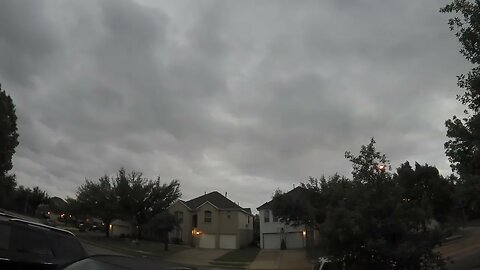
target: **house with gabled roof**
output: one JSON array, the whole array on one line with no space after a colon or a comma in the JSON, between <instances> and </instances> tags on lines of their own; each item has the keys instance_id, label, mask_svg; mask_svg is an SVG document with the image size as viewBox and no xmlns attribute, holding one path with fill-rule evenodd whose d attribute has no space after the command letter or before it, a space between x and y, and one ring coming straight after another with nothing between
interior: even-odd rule
<instances>
[{"instance_id":1,"label":"house with gabled roof","mask_svg":"<svg viewBox=\"0 0 480 270\"><path fill-rule=\"evenodd\" d=\"M273 210L273 199L258 207L260 227L260 247L263 249L280 249L281 247L282 239L285 243L285 249L299 249L316 246L319 242L319 232L318 230L305 225L300 225L296 226L282 222L275 214ZM293 199L303 198L307 196L305 188L297 187L281 196L287 196Z\"/></svg>"},{"instance_id":2,"label":"house with gabled roof","mask_svg":"<svg viewBox=\"0 0 480 270\"><path fill-rule=\"evenodd\" d=\"M216 191L209 193L187 201L179 200L170 206L168 210L171 214L175 215L180 226L169 233L170 241L173 242L182 243L201 248L232 249L236 249L248 246L253 240L253 221L254 217L251 212L251 209L242 207L225 196Z\"/></svg>"}]
</instances>

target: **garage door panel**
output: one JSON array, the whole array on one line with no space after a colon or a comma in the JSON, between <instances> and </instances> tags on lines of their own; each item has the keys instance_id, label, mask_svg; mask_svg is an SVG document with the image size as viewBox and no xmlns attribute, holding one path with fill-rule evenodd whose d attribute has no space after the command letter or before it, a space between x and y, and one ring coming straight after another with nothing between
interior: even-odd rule
<instances>
[{"instance_id":1,"label":"garage door panel","mask_svg":"<svg viewBox=\"0 0 480 270\"><path fill-rule=\"evenodd\" d=\"M199 243L199 247L202 248L215 248L215 235L203 234L200 236Z\"/></svg>"},{"instance_id":2,"label":"garage door panel","mask_svg":"<svg viewBox=\"0 0 480 270\"><path fill-rule=\"evenodd\" d=\"M219 243L219 247L222 249L236 249L236 235L220 235Z\"/></svg>"},{"instance_id":3,"label":"garage door panel","mask_svg":"<svg viewBox=\"0 0 480 270\"><path fill-rule=\"evenodd\" d=\"M300 233L287 233L285 238L286 242L286 245L287 249L291 249L302 248L304 247L303 239L303 235L300 231Z\"/></svg>"},{"instance_id":4,"label":"garage door panel","mask_svg":"<svg viewBox=\"0 0 480 270\"><path fill-rule=\"evenodd\" d=\"M281 238L280 234L272 233L274 234L264 234L263 237L263 248L266 249L280 249L281 242Z\"/></svg>"}]
</instances>

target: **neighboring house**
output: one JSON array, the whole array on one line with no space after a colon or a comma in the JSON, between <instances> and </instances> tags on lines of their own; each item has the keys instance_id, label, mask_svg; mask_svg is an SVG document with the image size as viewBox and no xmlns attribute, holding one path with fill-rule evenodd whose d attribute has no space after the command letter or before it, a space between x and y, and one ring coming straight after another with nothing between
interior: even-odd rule
<instances>
[{"instance_id":1,"label":"neighboring house","mask_svg":"<svg viewBox=\"0 0 480 270\"><path fill-rule=\"evenodd\" d=\"M285 239L286 249L297 249L304 248L308 246L314 246L318 244L319 238L318 230L314 230L304 225L300 226L291 226L284 223L279 220L278 217L274 216L272 210L272 200L265 203L258 208L260 220L260 247L264 249L280 249L282 239ZM298 186L282 196L304 196L305 190Z\"/></svg>"},{"instance_id":2,"label":"neighboring house","mask_svg":"<svg viewBox=\"0 0 480 270\"><path fill-rule=\"evenodd\" d=\"M132 231L132 227L131 223L118 219L116 219L112 221L109 226L109 232L110 236L127 236L131 235Z\"/></svg>"},{"instance_id":3,"label":"neighboring house","mask_svg":"<svg viewBox=\"0 0 480 270\"><path fill-rule=\"evenodd\" d=\"M172 242L179 242L201 248L237 249L248 246L253 240L253 216L249 208L243 208L218 192L215 191L188 201L179 200L168 208L169 212L176 216L181 226L168 234Z\"/></svg>"}]
</instances>

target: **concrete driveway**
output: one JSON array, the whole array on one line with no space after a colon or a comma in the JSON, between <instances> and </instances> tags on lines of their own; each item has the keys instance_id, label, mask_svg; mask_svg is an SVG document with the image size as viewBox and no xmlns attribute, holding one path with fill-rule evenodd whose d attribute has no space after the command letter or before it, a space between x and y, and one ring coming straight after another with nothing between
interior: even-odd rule
<instances>
[{"instance_id":1,"label":"concrete driveway","mask_svg":"<svg viewBox=\"0 0 480 270\"><path fill-rule=\"evenodd\" d=\"M306 258L306 250L261 250L256 257L254 262L252 262L249 269L265 270L276 269L288 270L286 269L297 270L311 270L313 267L312 263Z\"/></svg>"}]
</instances>

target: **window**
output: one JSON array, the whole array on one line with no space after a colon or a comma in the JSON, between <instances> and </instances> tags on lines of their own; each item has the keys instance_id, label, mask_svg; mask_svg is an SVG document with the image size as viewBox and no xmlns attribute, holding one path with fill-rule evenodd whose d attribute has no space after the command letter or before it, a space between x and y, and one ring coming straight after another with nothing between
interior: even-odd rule
<instances>
[{"instance_id":1,"label":"window","mask_svg":"<svg viewBox=\"0 0 480 270\"><path fill-rule=\"evenodd\" d=\"M36 230L31 230L24 228L13 228L10 240L10 250L15 252L19 252L27 254L48 255L53 255L52 251L49 244L48 238L44 232L40 232Z\"/></svg>"},{"instance_id":2,"label":"window","mask_svg":"<svg viewBox=\"0 0 480 270\"><path fill-rule=\"evenodd\" d=\"M50 237L51 242L54 243L52 246L55 256L60 257L66 260L71 261L77 260L86 256L85 252L79 242L74 237L62 235L52 234Z\"/></svg>"},{"instance_id":3,"label":"window","mask_svg":"<svg viewBox=\"0 0 480 270\"><path fill-rule=\"evenodd\" d=\"M181 211L175 211L175 213L174 214L176 219L178 223L182 223L183 221L183 212Z\"/></svg>"},{"instance_id":4,"label":"window","mask_svg":"<svg viewBox=\"0 0 480 270\"><path fill-rule=\"evenodd\" d=\"M273 222L278 222L278 216L274 215L272 211L272 213L273 219L272 217Z\"/></svg>"},{"instance_id":5,"label":"window","mask_svg":"<svg viewBox=\"0 0 480 270\"><path fill-rule=\"evenodd\" d=\"M266 223L270 222L270 212L269 210L265 210L264 213L264 222Z\"/></svg>"},{"instance_id":6,"label":"window","mask_svg":"<svg viewBox=\"0 0 480 270\"><path fill-rule=\"evenodd\" d=\"M8 250L10 245L10 241L11 227L7 225L1 224L0 225L0 250Z\"/></svg>"},{"instance_id":7,"label":"window","mask_svg":"<svg viewBox=\"0 0 480 270\"><path fill-rule=\"evenodd\" d=\"M210 211L205 211L204 214L204 222L207 223L211 223L212 221L212 212Z\"/></svg>"}]
</instances>

